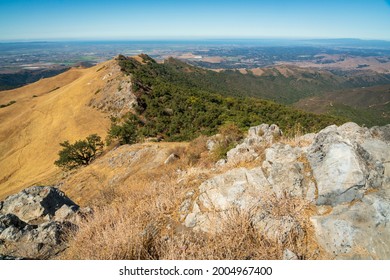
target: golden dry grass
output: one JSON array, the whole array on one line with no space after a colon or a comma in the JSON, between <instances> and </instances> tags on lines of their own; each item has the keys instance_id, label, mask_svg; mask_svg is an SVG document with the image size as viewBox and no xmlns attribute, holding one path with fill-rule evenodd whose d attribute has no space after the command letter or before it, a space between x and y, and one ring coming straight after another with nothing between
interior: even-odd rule
<instances>
[{"instance_id":1,"label":"golden dry grass","mask_svg":"<svg viewBox=\"0 0 390 280\"><path fill-rule=\"evenodd\" d=\"M152 260L161 259L281 259L285 248L292 250L302 259L315 259L321 257L319 249L314 239L309 217L312 210L304 200L286 197L280 199L270 196L266 207L268 212L275 217L289 216L299 223L301 230L304 234L294 231L290 232L285 241L281 243L260 232L253 224L250 212L245 213L231 210L229 219L224 222L218 232L211 234L194 231L183 226L179 214L179 208L188 191L196 189L203 181L213 175L209 170L198 167L187 166L184 176L176 169L181 165L180 161L173 165L165 166L133 179L131 187L104 188L95 199L93 203L95 210L94 215L80 224L78 233L70 236L69 248L59 257L63 259L144 259Z\"/></svg>"},{"instance_id":2,"label":"golden dry grass","mask_svg":"<svg viewBox=\"0 0 390 280\"><path fill-rule=\"evenodd\" d=\"M63 259L280 259L285 248L291 249L302 258L311 259L320 257L319 249L314 240L308 217L312 210L303 201L285 197L281 199L269 197L268 211L278 218L289 215L298 222L304 233L304 237L293 231L284 243L274 240L254 227L251 214L234 211L216 234L195 232L183 226L179 212L180 206L189 190L196 190L201 183L225 169L212 170L213 158L206 148L207 138L201 137L189 143L146 143L129 146L113 147L89 166L67 173L60 172L53 164L60 148L59 143L65 140L75 141L95 132L104 137L109 125L108 117L87 105L95 94L103 87L108 76L111 80L116 77L110 74L113 62L108 62L89 69L74 69L61 75L15 90L0 93L0 103L7 103L11 94L16 103L0 110L0 199L31 184L46 182L60 183L62 190L78 204L94 207L94 214L79 224L78 234L69 233L69 248L59 257ZM180 159L171 164L163 164L170 153L178 154ZM263 155L266 147L261 146L258 153Z\"/></svg>"},{"instance_id":3,"label":"golden dry grass","mask_svg":"<svg viewBox=\"0 0 390 280\"><path fill-rule=\"evenodd\" d=\"M145 188L143 178L153 179L161 177L167 174L175 174L178 169L182 169L186 161L183 154L189 143L166 143L168 142L154 143L151 142L132 145L126 145L115 148L96 160L90 165L79 169L71 174L64 174L64 178L61 182L61 189L78 204L83 206L87 206L100 195L101 192L106 192L111 189L136 190L142 190ZM180 160L171 164L164 164L165 159L174 151L179 155Z\"/></svg>"},{"instance_id":4,"label":"golden dry grass","mask_svg":"<svg viewBox=\"0 0 390 280\"><path fill-rule=\"evenodd\" d=\"M262 206L273 217L281 220L285 217L289 217L299 225L299 231L290 231L283 242L260 230L253 224L253 212L230 211L230 218L223 222L215 233L196 232L182 225L183 217L180 208L189 191L197 191L200 184L226 169L213 169L212 155L206 149L207 137L202 136L189 143L147 143L121 146L110 151L89 166L81 168L63 182L62 189L79 204L94 207L94 215L79 224L79 231L75 234L69 233L69 248L58 258L63 259L146 259L150 260L165 259L281 259L286 248L293 250L301 259L316 259L324 257L315 241L314 234L309 218L315 210L305 200L285 196L281 198L270 196L265 199L268 203ZM181 158L170 164L163 164L170 153L176 154ZM257 162L242 163L246 167L258 165ZM265 146L258 147L258 152L264 156Z\"/></svg>"},{"instance_id":5,"label":"golden dry grass","mask_svg":"<svg viewBox=\"0 0 390 280\"><path fill-rule=\"evenodd\" d=\"M104 138L110 122L106 115L88 106L91 99L95 94L107 81L102 80L104 76L115 70L112 60L88 69L72 69L62 74L13 90L0 92L0 101L1 105L15 99L16 103L0 110L0 199L33 184L52 182L51 178L59 171L52 163L57 159L57 154L60 149L59 143L66 140L73 141L84 138L89 134L96 133Z\"/></svg>"}]
</instances>

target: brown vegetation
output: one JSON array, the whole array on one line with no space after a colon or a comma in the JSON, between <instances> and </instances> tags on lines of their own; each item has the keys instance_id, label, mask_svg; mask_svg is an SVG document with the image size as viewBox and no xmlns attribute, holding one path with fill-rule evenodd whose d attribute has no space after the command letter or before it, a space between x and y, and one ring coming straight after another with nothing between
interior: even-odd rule
<instances>
[{"instance_id":1,"label":"brown vegetation","mask_svg":"<svg viewBox=\"0 0 390 280\"><path fill-rule=\"evenodd\" d=\"M230 217L213 233L196 232L182 225L183 218L180 214L180 207L190 191L196 191L201 183L221 171L211 169L212 157L206 148L207 137L203 136L194 140L186 146L173 143L165 147L165 155L175 153L181 158L172 164L164 165L147 155L149 161L154 161L156 168L149 169L148 173L139 171L132 175L123 182L113 187L104 187L93 199L91 205L95 210L93 216L80 224L78 234L70 236L69 248L59 258L64 259L146 259L150 260L167 259L283 259L283 251L287 248L293 251L302 259L316 259L324 257L314 238L313 229L309 219L314 210L306 200L285 196L281 198L271 196L267 198L266 211L276 218L290 217L299 224L300 232L291 231L283 243L263 233L253 225L251 212L232 211L228 213ZM163 143L150 143L145 145L162 145ZM159 158L158 153L153 152L154 157ZM258 147L264 152L266 147ZM137 165L142 164L142 159Z\"/></svg>"},{"instance_id":2,"label":"brown vegetation","mask_svg":"<svg viewBox=\"0 0 390 280\"><path fill-rule=\"evenodd\" d=\"M231 218L223 224L217 233L211 234L193 231L181 225L181 218L176 214L188 191L199 184L199 178L204 170L189 168L189 173L186 180L180 182L179 175L172 170L164 176L157 178L141 178L133 183L142 185L142 190L136 191L132 189L110 189L103 191L96 201L100 206L96 208L94 215L80 225L79 233L71 237L69 247L60 259L146 259L150 260L163 259L281 259L285 247L294 250L301 259L315 259L320 257L319 249L314 241L308 214L311 210L304 201L286 197L279 199L271 197L268 204L269 210L275 216L288 216L298 221L304 233L304 238L297 232L291 232L283 244L264 235L252 225L250 213L230 212Z\"/></svg>"}]
</instances>

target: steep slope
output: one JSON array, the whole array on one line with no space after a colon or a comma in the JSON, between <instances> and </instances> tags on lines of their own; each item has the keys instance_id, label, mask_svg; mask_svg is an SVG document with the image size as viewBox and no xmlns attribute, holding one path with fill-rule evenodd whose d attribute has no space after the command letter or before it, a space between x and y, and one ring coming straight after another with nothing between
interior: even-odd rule
<instances>
[{"instance_id":1,"label":"steep slope","mask_svg":"<svg viewBox=\"0 0 390 280\"><path fill-rule=\"evenodd\" d=\"M289 65L281 65L273 67L250 69L212 71L191 66L176 59L170 58L165 63L176 76L170 76L175 79L178 74L185 77L186 83L198 84L209 91L219 92L223 92L227 95L245 97L256 97L271 100L283 104L291 104L303 98L318 95L322 93L335 90L389 84L390 82L390 74L382 73L377 73L372 71L364 70L345 71L339 70L330 70L310 68L301 68Z\"/></svg>"},{"instance_id":2,"label":"steep slope","mask_svg":"<svg viewBox=\"0 0 390 280\"><path fill-rule=\"evenodd\" d=\"M235 81L225 75L215 76L217 73L192 66L170 58L161 65L146 55L128 58L123 56L88 69L74 69L55 77L43 80L25 87L9 91L0 92L0 104L4 105L0 110L0 198L33 184L56 182L55 176L62 174L53 164L57 158L60 148L59 143L66 140L73 142L95 132L104 138L110 125L110 117L115 117L118 126L122 124L129 111L137 115L137 132L130 132L140 140L150 137L158 137L170 141L184 141L191 140L202 134L215 134L222 125L234 123L242 130L259 123L276 123L286 134L292 134L297 128L303 132L315 132L331 124L341 124L348 119L308 113L269 101L256 98L239 97L241 92L246 90L244 77L255 76L238 74L237 79L242 78L234 87L231 83ZM279 71L265 78L270 80L262 86L278 84L274 76L294 79ZM312 83L316 76L305 77Z\"/></svg>"},{"instance_id":3,"label":"steep slope","mask_svg":"<svg viewBox=\"0 0 390 280\"><path fill-rule=\"evenodd\" d=\"M75 201L81 205L90 206L94 199L104 196L110 195L110 192L115 192L121 190L126 190L130 192L139 191L144 191L144 187L154 180L166 176L172 176L178 166L183 164L183 160L175 164L166 165L164 163L170 154L174 152L184 159L184 152L189 144L186 142L163 142L159 143L141 143L133 145L124 145L108 152L103 156L95 160L91 165L78 169L75 173L61 181L61 189L71 197Z\"/></svg>"},{"instance_id":4,"label":"steep slope","mask_svg":"<svg viewBox=\"0 0 390 280\"><path fill-rule=\"evenodd\" d=\"M118 85L122 81L123 75L114 61L109 61L88 69L72 69L60 75L40 81L18 89L0 92L0 104L7 104L11 101L16 101L11 105L0 109L0 198L33 184L47 180L60 171L52 164L57 158L57 154L60 149L59 143L68 140L72 142L95 132L104 138L110 122L105 113L93 107L99 106L103 107L110 102L100 96L115 88L116 94Z\"/></svg>"},{"instance_id":5,"label":"steep slope","mask_svg":"<svg viewBox=\"0 0 390 280\"><path fill-rule=\"evenodd\" d=\"M345 122L345 119L322 115L317 115L297 110L293 108L270 101L257 98L239 97L237 86L230 88L229 80L214 77L217 73L195 67L173 59L169 59L162 64L158 63L146 55L142 55L143 64L133 58L127 58L123 56L118 56L118 62L123 72L132 76L133 83L132 89L137 98L137 104L135 110L140 118L140 122L138 132L141 137L154 137L161 134L167 141L180 141L193 139L201 134L212 134L217 132L218 127L231 121L243 129L258 123L276 123L288 134L299 124L305 132L317 131L330 124Z\"/></svg>"},{"instance_id":6,"label":"steep slope","mask_svg":"<svg viewBox=\"0 0 390 280\"><path fill-rule=\"evenodd\" d=\"M390 202L389 198L390 152L389 147L390 126L367 128L360 127L353 123L347 123L339 126L332 125L315 134L309 134L293 138L280 137L278 126L263 124L249 129L247 137L229 152L227 160L223 164L205 161L213 152L205 150L207 141L203 141L202 158L196 165L186 163L186 159L195 143L186 144L168 143L148 143L122 146L107 153L87 167L81 168L63 182L61 189L79 204L93 207L95 215L80 225L78 234L71 240L61 259L333 259L388 259L390 243ZM162 163L172 148L181 158L169 164Z\"/></svg>"},{"instance_id":7,"label":"steep slope","mask_svg":"<svg viewBox=\"0 0 390 280\"><path fill-rule=\"evenodd\" d=\"M303 99L293 105L296 107L303 110L320 114L327 114L325 113L346 117L361 125L371 126L378 125L385 125L390 123L390 85L381 85L383 86L365 87L328 92L321 95Z\"/></svg>"}]
</instances>

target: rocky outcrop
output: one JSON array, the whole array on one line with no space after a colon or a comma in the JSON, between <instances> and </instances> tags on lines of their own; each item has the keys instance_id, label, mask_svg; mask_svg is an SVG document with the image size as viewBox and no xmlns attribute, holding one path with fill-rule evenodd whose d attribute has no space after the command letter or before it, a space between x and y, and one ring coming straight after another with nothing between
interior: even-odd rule
<instances>
[{"instance_id":1,"label":"rocky outcrop","mask_svg":"<svg viewBox=\"0 0 390 280\"><path fill-rule=\"evenodd\" d=\"M179 159L180 159L179 155L178 155L174 153L173 153L171 154L170 154L164 162L164 164L170 164L175 162Z\"/></svg>"},{"instance_id":2,"label":"rocky outcrop","mask_svg":"<svg viewBox=\"0 0 390 280\"><path fill-rule=\"evenodd\" d=\"M257 194L269 191L269 186L263 173L260 168L249 170L242 168L230 170L226 173L206 181L199 187L199 194L192 206L192 212L186 216L184 223L187 227L190 227L204 231L209 231L218 230L218 226L229 214L229 210L237 209L238 210L248 210L257 207L261 202L261 197ZM183 205L189 206L190 197Z\"/></svg>"},{"instance_id":3,"label":"rocky outcrop","mask_svg":"<svg viewBox=\"0 0 390 280\"><path fill-rule=\"evenodd\" d=\"M44 259L52 257L65 248L66 231L75 229L78 221L91 212L91 209L82 209L68 198L64 193L53 187L34 186L24 190L17 194L10 196L0 203L0 255L7 256L7 258L15 258Z\"/></svg>"},{"instance_id":4,"label":"rocky outcrop","mask_svg":"<svg viewBox=\"0 0 390 280\"><path fill-rule=\"evenodd\" d=\"M61 192L57 188L49 187L34 186L26 189L14 195L12 195L0 203L0 214L6 214L11 213L19 217L19 218L27 223L34 224L38 224L53 219L59 209L64 208L72 208L76 211L78 210L78 206Z\"/></svg>"},{"instance_id":5,"label":"rocky outcrop","mask_svg":"<svg viewBox=\"0 0 390 280\"><path fill-rule=\"evenodd\" d=\"M234 148L227 152L227 163L235 164L236 163L246 161L246 162L255 160L259 156L258 149L259 147L263 147L266 145L272 144L275 139L279 139L282 135L282 133L278 126L272 125L263 124L258 126L250 128L247 136L242 143L241 143Z\"/></svg>"},{"instance_id":6,"label":"rocky outcrop","mask_svg":"<svg viewBox=\"0 0 390 280\"><path fill-rule=\"evenodd\" d=\"M314 135L306 135L294 141L298 144L301 140L309 144L305 146L283 144L282 142L272 144L275 130L280 137L281 133L278 129L263 125L251 129L243 143L228 152L228 160L241 160L240 155L246 160L256 157L255 146L267 140L270 145L264 152L264 158L259 166L251 169L241 168L231 170L207 180L189 195L180 209L184 225L193 229L208 232L217 231L232 210L249 213L253 224L262 234L283 244L287 236L293 231L297 237L304 234L299 216L306 215L313 227L315 240L329 258L390 259L390 165L390 125L383 127L363 128L353 123L348 123L339 127L331 126ZM272 211L272 207L282 208L290 203L297 203L311 210L304 214L299 210L295 213L288 211ZM286 253L285 259L295 259L292 255ZM264 127L267 132L259 133Z\"/></svg>"},{"instance_id":7,"label":"rocky outcrop","mask_svg":"<svg viewBox=\"0 0 390 280\"><path fill-rule=\"evenodd\" d=\"M311 217L315 230L318 242L331 254L338 258L390 259L390 181L389 174L390 148L389 134L390 126L371 128L373 129L362 128L353 123L348 123L340 127L332 126L325 129L319 133L309 151L309 158L317 184L318 190L317 206L322 207L326 206L330 209L324 214Z\"/></svg>"},{"instance_id":8,"label":"rocky outcrop","mask_svg":"<svg viewBox=\"0 0 390 280\"><path fill-rule=\"evenodd\" d=\"M133 84L130 76L125 76L122 72L119 66L116 62L112 61L104 67L107 74L101 78L104 82L104 86L96 91L93 98L89 101L89 106L96 108L115 117L120 117L131 111L137 103L137 99L132 89Z\"/></svg>"}]
</instances>

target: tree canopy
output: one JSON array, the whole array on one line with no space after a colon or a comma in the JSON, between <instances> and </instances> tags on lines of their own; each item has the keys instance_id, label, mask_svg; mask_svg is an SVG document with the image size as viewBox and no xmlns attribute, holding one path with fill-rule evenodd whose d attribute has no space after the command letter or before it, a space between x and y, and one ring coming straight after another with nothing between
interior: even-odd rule
<instances>
[{"instance_id":1,"label":"tree canopy","mask_svg":"<svg viewBox=\"0 0 390 280\"><path fill-rule=\"evenodd\" d=\"M103 150L104 144L101 139L101 137L96 134L93 134L88 136L85 140L79 140L72 144L68 141L65 141L59 144L64 148L59 152L59 159L54 164L65 170L70 170L80 166L86 165L90 164L92 160L96 158Z\"/></svg>"}]
</instances>

